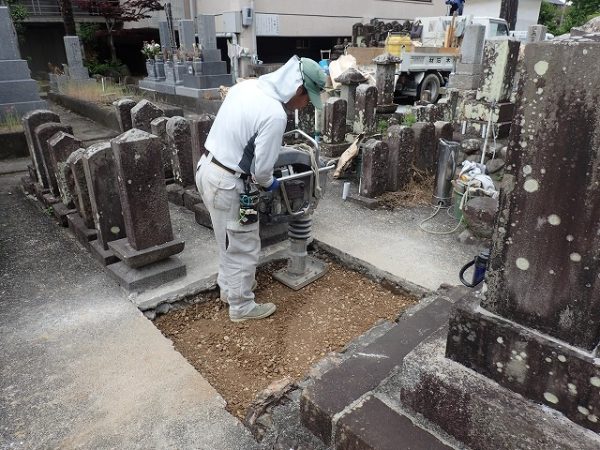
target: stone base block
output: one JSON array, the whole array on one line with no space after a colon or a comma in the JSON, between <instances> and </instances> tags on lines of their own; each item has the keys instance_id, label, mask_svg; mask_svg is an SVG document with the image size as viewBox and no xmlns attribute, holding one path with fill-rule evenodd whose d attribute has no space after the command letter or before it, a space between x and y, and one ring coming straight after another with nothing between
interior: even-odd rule
<instances>
[{"instance_id":1,"label":"stone base block","mask_svg":"<svg viewBox=\"0 0 600 450\"><path fill-rule=\"evenodd\" d=\"M103 265L106 266L119 262L119 260L111 250L105 250L97 239L90 243L90 248L89 248L91 255Z\"/></svg>"},{"instance_id":2,"label":"stone base block","mask_svg":"<svg viewBox=\"0 0 600 450\"><path fill-rule=\"evenodd\" d=\"M184 190L183 195L183 206L190 211L194 211L193 206L198 203L202 203L202 199L198 191L194 188L189 188Z\"/></svg>"},{"instance_id":3,"label":"stone base block","mask_svg":"<svg viewBox=\"0 0 600 450\"><path fill-rule=\"evenodd\" d=\"M574 422L595 432L600 433L600 363L593 354L569 345L556 339L498 316L480 307L478 298L471 295L464 298L456 304L450 317L450 329L448 335L446 353L447 357L464 365L525 397L559 411Z\"/></svg>"},{"instance_id":4,"label":"stone base block","mask_svg":"<svg viewBox=\"0 0 600 450\"><path fill-rule=\"evenodd\" d=\"M76 213L76 209L70 208L65 205L61 202L60 202L53 205L53 214L55 218L62 227L68 227L69 223L67 219L69 215Z\"/></svg>"},{"instance_id":5,"label":"stone base block","mask_svg":"<svg viewBox=\"0 0 600 450\"><path fill-rule=\"evenodd\" d=\"M52 194L48 192L42 195L41 200L42 203L46 208L53 207L55 204L60 203L60 199L56 197Z\"/></svg>"},{"instance_id":6,"label":"stone base block","mask_svg":"<svg viewBox=\"0 0 600 450\"><path fill-rule=\"evenodd\" d=\"M199 75L201 76L185 74L184 77L184 87L196 89L211 89L218 88L223 85L224 86L230 86L233 84L232 80L232 76L229 74L211 75Z\"/></svg>"},{"instance_id":7,"label":"stone base block","mask_svg":"<svg viewBox=\"0 0 600 450\"><path fill-rule=\"evenodd\" d=\"M183 197L184 193L184 189L180 184L174 183L166 186L168 200L173 203L179 206L183 206L184 204Z\"/></svg>"},{"instance_id":8,"label":"stone base block","mask_svg":"<svg viewBox=\"0 0 600 450\"><path fill-rule=\"evenodd\" d=\"M333 144L327 143L329 144L322 143L320 148L322 156L330 157L331 158L335 158L339 157L344 153L342 152L346 151L352 144L344 142L344 143Z\"/></svg>"},{"instance_id":9,"label":"stone base block","mask_svg":"<svg viewBox=\"0 0 600 450\"><path fill-rule=\"evenodd\" d=\"M455 73L451 73L449 79L448 87L451 88L463 90L473 90L478 88L481 82L481 79L480 75L463 74Z\"/></svg>"},{"instance_id":10,"label":"stone base block","mask_svg":"<svg viewBox=\"0 0 600 450\"><path fill-rule=\"evenodd\" d=\"M159 81L151 80L146 78L138 82L138 86L142 89L154 91L162 93L175 94L175 84L168 84L164 81Z\"/></svg>"},{"instance_id":11,"label":"stone base block","mask_svg":"<svg viewBox=\"0 0 600 450\"><path fill-rule=\"evenodd\" d=\"M35 195L35 181L28 175L21 177L21 184L25 192L30 195Z\"/></svg>"},{"instance_id":12,"label":"stone base block","mask_svg":"<svg viewBox=\"0 0 600 450\"><path fill-rule=\"evenodd\" d=\"M130 244L127 238L124 238L107 243L110 248L118 258L130 267L134 268L138 268L166 259L171 256L179 253L183 251L185 243L182 239L175 239L164 244L151 247L141 250L135 250Z\"/></svg>"},{"instance_id":13,"label":"stone base block","mask_svg":"<svg viewBox=\"0 0 600 450\"><path fill-rule=\"evenodd\" d=\"M90 241L97 239L97 230L88 228L81 217L78 213L74 213L67 216L68 226L71 231L82 245L89 251L90 247Z\"/></svg>"},{"instance_id":14,"label":"stone base block","mask_svg":"<svg viewBox=\"0 0 600 450\"><path fill-rule=\"evenodd\" d=\"M347 199L351 201L372 210L377 209L380 205L380 201L376 199L372 198L365 197L357 194L350 194Z\"/></svg>"},{"instance_id":15,"label":"stone base block","mask_svg":"<svg viewBox=\"0 0 600 450\"><path fill-rule=\"evenodd\" d=\"M216 61L212 62L199 62L193 63L194 70L195 76L210 75L222 75L227 73L227 65L225 61ZM182 77L186 75L184 73Z\"/></svg>"},{"instance_id":16,"label":"stone base block","mask_svg":"<svg viewBox=\"0 0 600 450\"><path fill-rule=\"evenodd\" d=\"M402 365L400 394L402 405L432 422L473 450L556 449L566 449L590 450L600 448L600 436L593 432L574 423L561 414L547 407L528 400L485 377L445 357L445 330L443 329L434 336L425 341L405 357ZM479 340L478 336L472 343L475 347ZM479 354L483 356L489 355L483 350Z\"/></svg>"},{"instance_id":17,"label":"stone base block","mask_svg":"<svg viewBox=\"0 0 600 450\"><path fill-rule=\"evenodd\" d=\"M186 275L186 265L176 257L169 257L169 258L156 262L140 268L133 268L122 262L118 262L107 266L108 274L123 288L129 292L142 292L146 290L152 289Z\"/></svg>"},{"instance_id":18,"label":"stone base block","mask_svg":"<svg viewBox=\"0 0 600 450\"><path fill-rule=\"evenodd\" d=\"M203 89L197 89L184 86L176 86L176 95L184 96L189 97L200 99L208 100L213 99L220 99L219 88Z\"/></svg>"},{"instance_id":19,"label":"stone base block","mask_svg":"<svg viewBox=\"0 0 600 450\"><path fill-rule=\"evenodd\" d=\"M490 112L492 115L492 121L499 123L511 123L515 114L515 104L509 102L499 103L492 109L490 103L478 101L468 101L464 103L464 118L469 121L471 120L485 122L486 124L489 120Z\"/></svg>"}]
</instances>

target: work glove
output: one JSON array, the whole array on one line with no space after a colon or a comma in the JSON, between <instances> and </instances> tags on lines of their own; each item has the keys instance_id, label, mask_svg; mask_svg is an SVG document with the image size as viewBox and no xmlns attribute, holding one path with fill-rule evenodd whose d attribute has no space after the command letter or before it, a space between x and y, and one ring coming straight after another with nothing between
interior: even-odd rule
<instances>
[{"instance_id":1,"label":"work glove","mask_svg":"<svg viewBox=\"0 0 600 450\"><path fill-rule=\"evenodd\" d=\"M275 177L274 180L270 186L266 189L269 192L273 192L278 190L280 186L280 183Z\"/></svg>"}]
</instances>

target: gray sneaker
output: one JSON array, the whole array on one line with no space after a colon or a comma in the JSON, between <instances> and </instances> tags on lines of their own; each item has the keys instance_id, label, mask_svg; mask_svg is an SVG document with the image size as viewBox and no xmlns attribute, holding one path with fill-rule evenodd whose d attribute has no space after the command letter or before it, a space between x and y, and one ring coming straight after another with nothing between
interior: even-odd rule
<instances>
[{"instance_id":1,"label":"gray sneaker","mask_svg":"<svg viewBox=\"0 0 600 450\"><path fill-rule=\"evenodd\" d=\"M238 317L232 317L230 314L230 320L233 322L241 322L252 319L262 319L268 317L273 314L276 310L276 305L272 303L266 303L264 304L258 304L249 312L245 314Z\"/></svg>"},{"instance_id":2,"label":"gray sneaker","mask_svg":"<svg viewBox=\"0 0 600 450\"><path fill-rule=\"evenodd\" d=\"M226 295L224 291L222 290L220 290L220 301L226 304L228 304L228 300ZM256 290L257 286L257 281L255 280L254 279L253 284L251 289L253 293Z\"/></svg>"}]
</instances>

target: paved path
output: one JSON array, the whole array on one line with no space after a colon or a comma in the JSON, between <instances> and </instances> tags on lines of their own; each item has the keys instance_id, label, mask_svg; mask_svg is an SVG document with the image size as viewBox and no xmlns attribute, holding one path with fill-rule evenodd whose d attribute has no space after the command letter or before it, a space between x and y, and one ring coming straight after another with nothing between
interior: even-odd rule
<instances>
[{"instance_id":1,"label":"paved path","mask_svg":"<svg viewBox=\"0 0 600 450\"><path fill-rule=\"evenodd\" d=\"M58 448L181 449L253 449L255 445L246 429L224 410L224 401L201 375L189 364L123 294L67 231L58 227L53 220L42 213L38 205L26 199L16 187L20 174L0 176L0 278L0 449Z\"/></svg>"}]
</instances>

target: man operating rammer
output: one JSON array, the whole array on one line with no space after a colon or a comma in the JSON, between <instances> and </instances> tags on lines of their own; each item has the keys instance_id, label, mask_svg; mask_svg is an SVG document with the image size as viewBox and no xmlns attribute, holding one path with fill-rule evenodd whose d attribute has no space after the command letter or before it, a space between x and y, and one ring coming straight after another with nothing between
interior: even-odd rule
<instances>
[{"instance_id":1,"label":"man operating rammer","mask_svg":"<svg viewBox=\"0 0 600 450\"><path fill-rule=\"evenodd\" d=\"M229 303L229 318L235 322L268 317L276 311L274 303L256 303L253 291L256 285L255 275L260 247L258 214L256 210L258 196L252 187L257 185L267 191L279 190L279 183L273 176L273 170L280 151L287 122L287 113L307 106L309 101L318 109L322 108L320 93L325 85L326 76L314 60L294 56L281 68L256 80L244 81L232 87L219 110L205 144L208 154L200 159L196 174L196 184L210 215L219 249L219 271L217 280L221 293L221 299Z\"/></svg>"}]
</instances>

